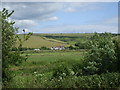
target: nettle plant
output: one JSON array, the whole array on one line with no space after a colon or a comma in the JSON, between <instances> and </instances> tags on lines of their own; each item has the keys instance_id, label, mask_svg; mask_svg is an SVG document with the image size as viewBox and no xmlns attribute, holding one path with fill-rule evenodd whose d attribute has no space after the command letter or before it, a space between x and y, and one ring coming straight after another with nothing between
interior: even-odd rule
<instances>
[{"instance_id":1,"label":"nettle plant","mask_svg":"<svg viewBox=\"0 0 120 90\"><path fill-rule=\"evenodd\" d=\"M87 74L93 74L97 73L100 74L102 73L115 71L115 67L114 69L115 65L116 67L117 59L115 50L116 48L112 38L112 34L108 33L100 33L102 34L94 33L96 34L91 37L91 41L89 41L88 45L90 49L86 56L85 55L85 60L84 64L85 66L83 70L84 73Z\"/></svg>"}]
</instances>

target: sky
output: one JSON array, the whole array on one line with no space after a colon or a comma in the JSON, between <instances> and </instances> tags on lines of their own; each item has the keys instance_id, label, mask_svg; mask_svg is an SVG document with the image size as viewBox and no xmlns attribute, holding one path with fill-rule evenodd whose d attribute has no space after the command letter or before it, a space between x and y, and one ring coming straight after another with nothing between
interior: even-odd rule
<instances>
[{"instance_id":1,"label":"sky","mask_svg":"<svg viewBox=\"0 0 120 90\"><path fill-rule=\"evenodd\" d=\"M40 33L92 33L96 32L100 33L105 32L118 33L118 3L116 2L55 2L57 3L53 2L3 2L2 4L2 8L4 7L10 11L13 10L15 11L9 20L12 20L16 22L15 25L15 27L19 27L19 33L23 33L22 30L23 29L27 30L25 31L27 32Z\"/></svg>"}]
</instances>

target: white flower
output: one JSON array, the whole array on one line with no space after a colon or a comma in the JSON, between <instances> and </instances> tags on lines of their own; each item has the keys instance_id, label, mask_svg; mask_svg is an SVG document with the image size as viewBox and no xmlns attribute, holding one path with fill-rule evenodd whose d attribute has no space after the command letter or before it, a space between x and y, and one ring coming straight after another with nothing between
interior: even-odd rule
<instances>
[{"instance_id":1,"label":"white flower","mask_svg":"<svg viewBox=\"0 0 120 90\"><path fill-rule=\"evenodd\" d=\"M61 75L60 78L61 79L62 79Z\"/></svg>"},{"instance_id":2,"label":"white flower","mask_svg":"<svg viewBox=\"0 0 120 90\"><path fill-rule=\"evenodd\" d=\"M74 75L74 71L71 71L71 75Z\"/></svg>"},{"instance_id":3,"label":"white flower","mask_svg":"<svg viewBox=\"0 0 120 90\"><path fill-rule=\"evenodd\" d=\"M37 72L34 72L35 75Z\"/></svg>"},{"instance_id":4,"label":"white flower","mask_svg":"<svg viewBox=\"0 0 120 90\"><path fill-rule=\"evenodd\" d=\"M62 74L66 76L66 73L64 73Z\"/></svg>"}]
</instances>

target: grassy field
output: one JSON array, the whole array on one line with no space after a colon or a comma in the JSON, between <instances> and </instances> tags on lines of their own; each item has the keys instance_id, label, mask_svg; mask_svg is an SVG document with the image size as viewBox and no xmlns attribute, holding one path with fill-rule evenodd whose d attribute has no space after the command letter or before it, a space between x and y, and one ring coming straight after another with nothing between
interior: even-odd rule
<instances>
[{"instance_id":1,"label":"grassy field","mask_svg":"<svg viewBox=\"0 0 120 90\"><path fill-rule=\"evenodd\" d=\"M84 42L90 38L93 34L85 33L81 34L83 33L60 33L62 34L59 33L49 34L45 33L47 34L33 34L29 39L28 41L27 39L27 41L23 43L23 47L32 48L39 48L43 46L50 48L56 46L63 46L67 47L71 45L73 45L78 42ZM22 38L24 36L22 35L18 35ZM18 43L17 41L17 47L18 45L19 41Z\"/></svg>"},{"instance_id":2,"label":"grassy field","mask_svg":"<svg viewBox=\"0 0 120 90\"><path fill-rule=\"evenodd\" d=\"M54 46L69 46L67 43L59 40L51 39L43 37L35 36L34 35L30 37L28 41L27 39L27 41L23 43L23 47L32 48L39 48L43 46L45 46L49 48L53 47ZM20 42L17 42L17 47L19 43ZM18 35L21 37L22 37L22 35Z\"/></svg>"},{"instance_id":3,"label":"grassy field","mask_svg":"<svg viewBox=\"0 0 120 90\"><path fill-rule=\"evenodd\" d=\"M85 41L89 40L89 38L95 34L91 33L50 33L52 34L48 33L50 34L33 34L36 36L46 37L49 38L54 39L68 43L68 44L73 45L78 42L87 42Z\"/></svg>"},{"instance_id":4,"label":"grassy field","mask_svg":"<svg viewBox=\"0 0 120 90\"><path fill-rule=\"evenodd\" d=\"M54 70L59 66L63 65L69 67L70 67L77 63L82 63L82 60L85 52L83 51L77 51L71 50L73 51L55 51L51 52L47 51L35 53L30 53L29 56L28 60L19 66L15 67L11 67L10 70L14 71L16 75L13 80L13 82L9 84L9 87L23 88L30 87L28 88L33 87L44 87L46 86L42 85L45 80L49 80L52 75ZM38 82L35 82L37 78L41 79L36 81Z\"/></svg>"}]
</instances>

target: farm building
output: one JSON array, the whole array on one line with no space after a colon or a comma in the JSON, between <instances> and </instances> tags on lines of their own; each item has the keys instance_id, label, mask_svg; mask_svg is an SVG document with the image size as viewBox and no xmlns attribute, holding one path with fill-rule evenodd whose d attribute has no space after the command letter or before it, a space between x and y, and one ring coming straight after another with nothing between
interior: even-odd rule
<instances>
[{"instance_id":1,"label":"farm building","mask_svg":"<svg viewBox=\"0 0 120 90\"><path fill-rule=\"evenodd\" d=\"M34 49L34 51L40 51L40 49Z\"/></svg>"},{"instance_id":2,"label":"farm building","mask_svg":"<svg viewBox=\"0 0 120 90\"><path fill-rule=\"evenodd\" d=\"M64 46L54 46L56 47L52 47L51 50L64 50L65 49Z\"/></svg>"}]
</instances>

